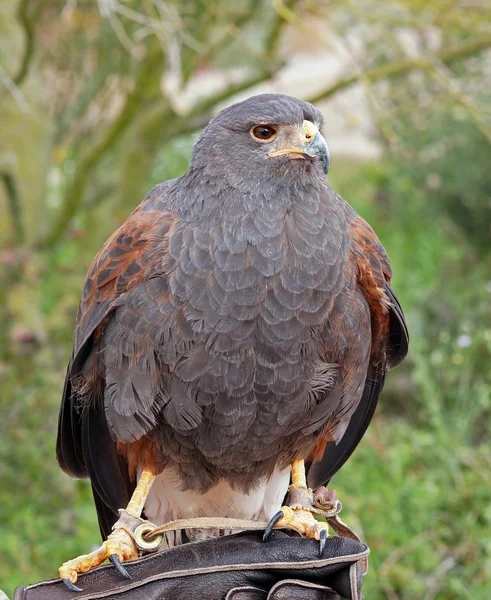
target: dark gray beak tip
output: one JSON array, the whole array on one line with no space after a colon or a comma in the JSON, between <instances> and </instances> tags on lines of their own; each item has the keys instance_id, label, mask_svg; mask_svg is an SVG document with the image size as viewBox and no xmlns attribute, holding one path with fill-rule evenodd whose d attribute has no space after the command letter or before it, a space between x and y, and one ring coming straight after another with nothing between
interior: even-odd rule
<instances>
[{"instance_id":1,"label":"dark gray beak tip","mask_svg":"<svg viewBox=\"0 0 491 600\"><path fill-rule=\"evenodd\" d=\"M319 156L319 158L323 172L327 175L329 171L330 165L330 157L328 152L321 156Z\"/></svg>"},{"instance_id":2,"label":"dark gray beak tip","mask_svg":"<svg viewBox=\"0 0 491 600\"><path fill-rule=\"evenodd\" d=\"M305 153L310 156L318 158L321 165L323 172L327 175L330 165L330 156L328 146L324 138L320 133L316 133L313 140L305 147Z\"/></svg>"}]
</instances>

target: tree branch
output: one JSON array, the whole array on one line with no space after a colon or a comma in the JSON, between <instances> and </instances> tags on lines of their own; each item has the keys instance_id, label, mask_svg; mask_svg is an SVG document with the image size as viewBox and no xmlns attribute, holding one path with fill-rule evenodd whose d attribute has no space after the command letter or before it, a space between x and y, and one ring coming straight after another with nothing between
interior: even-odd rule
<instances>
[{"instance_id":1,"label":"tree branch","mask_svg":"<svg viewBox=\"0 0 491 600\"><path fill-rule=\"evenodd\" d=\"M27 75L34 50L34 30L33 23L37 18L41 12L45 3L45 0L38 0L31 20L28 11L28 6L29 0L20 0L17 11L17 17L24 30L25 42L24 52L18 73L12 78L16 86L20 86Z\"/></svg>"},{"instance_id":2,"label":"tree branch","mask_svg":"<svg viewBox=\"0 0 491 600\"><path fill-rule=\"evenodd\" d=\"M491 130L479 107L475 103L473 99L460 87L451 75L450 69L444 64L436 60L434 62L434 69L430 72L434 78L448 93L459 104L464 108L469 118L484 135L491 145Z\"/></svg>"},{"instance_id":3,"label":"tree branch","mask_svg":"<svg viewBox=\"0 0 491 600\"><path fill-rule=\"evenodd\" d=\"M39 239L35 247L42 248L52 248L61 238L64 234L70 221L83 203L85 191L92 171L98 162L119 139L138 115L139 111L148 99L142 90L146 80L156 72L156 65L159 61L159 52L152 51L140 67L133 90L128 96L124 108L103 139L89 150L83 154L76 168L74 177L65 192L63 205L51 228L44 238Z\"/></svg>"},{"instance_id":4,"label":"tree branch","mask_svg":"<svg viewBox=\"0 0 491 600\"><path fill-rule=\"evenodd\" d=\"M30 109L27 101L23 93L20 89L11 78L0 64L0 81L11 95L17 103L18 107L22 112L26 112Z\"/></svg>"},{"instance_id":5,"label":"tree branch","mask_svg":"<svg viewBox=\"0 0 491 600\"><path fill-rule=\"evenodd\" d=\"M434 70L434 64L431 59L421 58L404 60L374 68L362 74L358 73L339 80L326 89L310 98L310 103L316 103L332 96L336 93L353 85L359 83L364 79L371 82L390 77L403 74L416 69L425 70ZM482 38L463 44L453 49L440 52L435 54L442 63L449 64L459 59L471 56L481 51L491 47L491 37L482 37Z\"/></svg>"},{"instance_id":6,"label":"tree branch","mask_svg":"<svg viewBox=\"0 0 491 600\"><path fill-rule=\"evenodd\" d=\"M19 195L15 180L12 174L7 172L0 172L0 177L4 186L7 200L7 204L11 217L14 233L14 242L17 247L25 242L25 229L22 216L22 209Z\"/></svg>"},{"instance_id":7,"label":"tree branch","mask_svg":"<svg viewBox=\"0 0 491 600\"><path fill-rule=\"evenodd\" d=\"M86 189L91 173L99 161L118 140L140 113L141 108L149 100L141 92L140 80L143 82L147 76L151 76L149 64L143 66L133 92L128 98L122 113L113 124L105 137L81 158L76 168L74 177L64 195L64 200L61 210L47 234L37 242L36 247L52 248L63 236L71 220L82 205ZM270 78L281 65L277 63L271 68L272 62L279 39L279 33L283 18L279 15L274 19L266 40L267 59L261 70L239 82L232 84L224 89L201 100L185 115L177 116L168 103L162 103L149 118L145 124L146 128L150 127L155 130L165 124L165 144L177 135L195 131L206 124L209 119L212 108L232 96L256 85ZM295 0L288 0L288 5L293 4ZM147 59L145 63L153 62Z\"/></svg>"},{"instance_id":8,"label":"tree branch","mask_svg":"<svg viewBox=\"0 0 491 600\"><path fill-rule=\"evenodd\" d=\"M187 133L192 133L205 126L211 118L211 112L214 107L236 94L255 86L271 78L271 72L265 72L254 73L248 78L242 81L231 85L216 94L206 97L198 103L185 115L176 119L173 123L167 124L165 139L166 144L174 137L178 135L183 135ZM155 115L155 125L162 119L163 114Z\"/></svg>"},{"instance_id":9,"label":"tree branch","mask_svg":"<svg viewBox=\"0 0 491 600\"><path fill-rule=\"evenodd\" d=\"M262 69L249 77L203 99L191 108L186 114L167 125L166 138L167 142L175 136L193 132L206 125L209 120L211 111L214 107L232 96L270 79L274 73L284 64L275 57L280 37L281 27L285 24L284 16L276 12L265 39L264 48L267 63L262 65ZM167 107L158 110L151 118L153 127L160 127L162 119L167 113ZM295 4L298 0L287 0L285 4L288 9ZM271 63L275 63L273 68Z\"/></svg>"}]
</instances>

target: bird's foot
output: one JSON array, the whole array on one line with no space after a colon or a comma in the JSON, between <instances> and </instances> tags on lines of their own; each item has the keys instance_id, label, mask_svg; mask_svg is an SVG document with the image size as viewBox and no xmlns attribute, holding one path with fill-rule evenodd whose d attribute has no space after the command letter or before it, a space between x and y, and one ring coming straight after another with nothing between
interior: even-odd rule
<instances>
[{"instance_id":1,"label":"bird's foot","mask_svg":"<svg viewBox=\"0 0 491 600\"><path fill-rule=\"evenodd\" d=\"M84 573L102 564L106 559L110 559L121 575L128 579L132 578L122 564L124 561L138 558L139 554L132 535L129 531L122 527L118 527L119 520L115 525L113 531L98 549L88 554L79 556L64 563L59 569L60 576L68 588L73 591L82 591L76 584L79 573Z\"/></svg>"},{"instance_id":2,"label":"bird's foot","mask_svg":"<svg viewBox=\"0 0 491 600\"><path fill-rule=\"evenodd\" d=\"M320 541L320 556L323 552L328 534L328 526L327 522L317 520L314 516L313 512L318 512L314 507L314 497L311 489L292 485L289 489L291 502L290 506L283 506L278 513L275 514L264 531L263 540L266 541L271 534L273 528L286 528L295 531L304 536Z\"/></svg>"},{"instance_id":3,"label":"bird's foot","mask_svg":"<svg viewBox=\"0 0 491 600\"><path fill-rule=\"evenodd\" d=\"M274 527L291 529L304 536L320 541L319 554L322 555L328 535L328 527L327 523L316 520L310 511L299 507L295 507L283 506L280 510L270 521L264 532L263 539L265 542L269 537Z\"/></svg>"}]
</instances>

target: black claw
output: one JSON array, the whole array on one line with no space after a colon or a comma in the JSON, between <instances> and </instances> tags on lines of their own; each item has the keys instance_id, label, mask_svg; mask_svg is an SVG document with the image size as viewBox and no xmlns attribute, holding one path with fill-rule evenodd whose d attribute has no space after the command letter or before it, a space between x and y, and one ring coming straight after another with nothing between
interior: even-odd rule
<instances>
[{"instance_id":1,"label":"black claw","mask_svg":"<svg viewBox=\"0 0 491 600\"><path fill-rule=\"evenodd\" d=\"M76 592L80 592L84 591L84 589L79 587L74 584L67 578L63 578L62 580L66 587L71 591Z\"/></svg>"},{"instance_id":2,"label":"black claw","mask_svg":"<svg viewBox=\"0 0 491 600\"><path fill-rule=\"evenodd\" d=\"M269 538L275 525L284 517L284 514L282 510L281 510L275 514L271 519L266 527L264 531L263 537L263 541L266 542Z\"/></svg>"},{"instance_id":3,"label":"black claw","mask_svg":"<svg viewBox=\"0 0 491 600\"><path fill-rule=\"evenodd\" d=\"M328 535L327 529L325 528L319 532L320 543L319 552L319 557L321 557L325 548L326 543Z\"/></svg>"},{"instance_id":4,"label":"black claw","mask_svg":"<svg viewBox=\"0 0 491 600\"><path fill-rule=\"evenodd\" d=\"M130 580L132 579L132 577L128 572L124 566L123 566L119 557L117 554L112 554L109 558L118 571L125 579Z\"/></svg>"}]
</instances>

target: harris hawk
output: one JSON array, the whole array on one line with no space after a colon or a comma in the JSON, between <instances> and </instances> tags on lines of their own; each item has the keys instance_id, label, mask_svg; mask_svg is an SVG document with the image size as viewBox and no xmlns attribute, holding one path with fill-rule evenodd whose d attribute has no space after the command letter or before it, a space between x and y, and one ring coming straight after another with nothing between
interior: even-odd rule
<instances>
[{"instance_id":1,"label":"harris hawk","mask_svg":"<svg viewBox=\"0 0 491 600\"><path fill-rule=\"evenodd\" d=\"M310 514L312 489L327 483L353 452L371 420L388 370L401 362L407 353L408 337L403 312L390 286L391 272L388 257L372 228L328 185L329 150L320 130L323 114L309 103L283 95L267 94L250 98L225 109L207 125L194 148L189 169L183 176L157 185L104 245L90 267L82 292L59 418L57 457L63 471L74 477L90 477L102 535L106 540L97 552L68 561L60 569L60 575L73 590L78 575L110 557L124 575L121 561L137 557L137 550L118 522L118 510L126 506L129 513L162 524L174 519L206 516L269 520L322 541L327 527ZM305 492L304 506L282 507L292 477L294 487ZM187 539L195 539L199 532L189 530Z\"/></svg>"}]
</instances>

